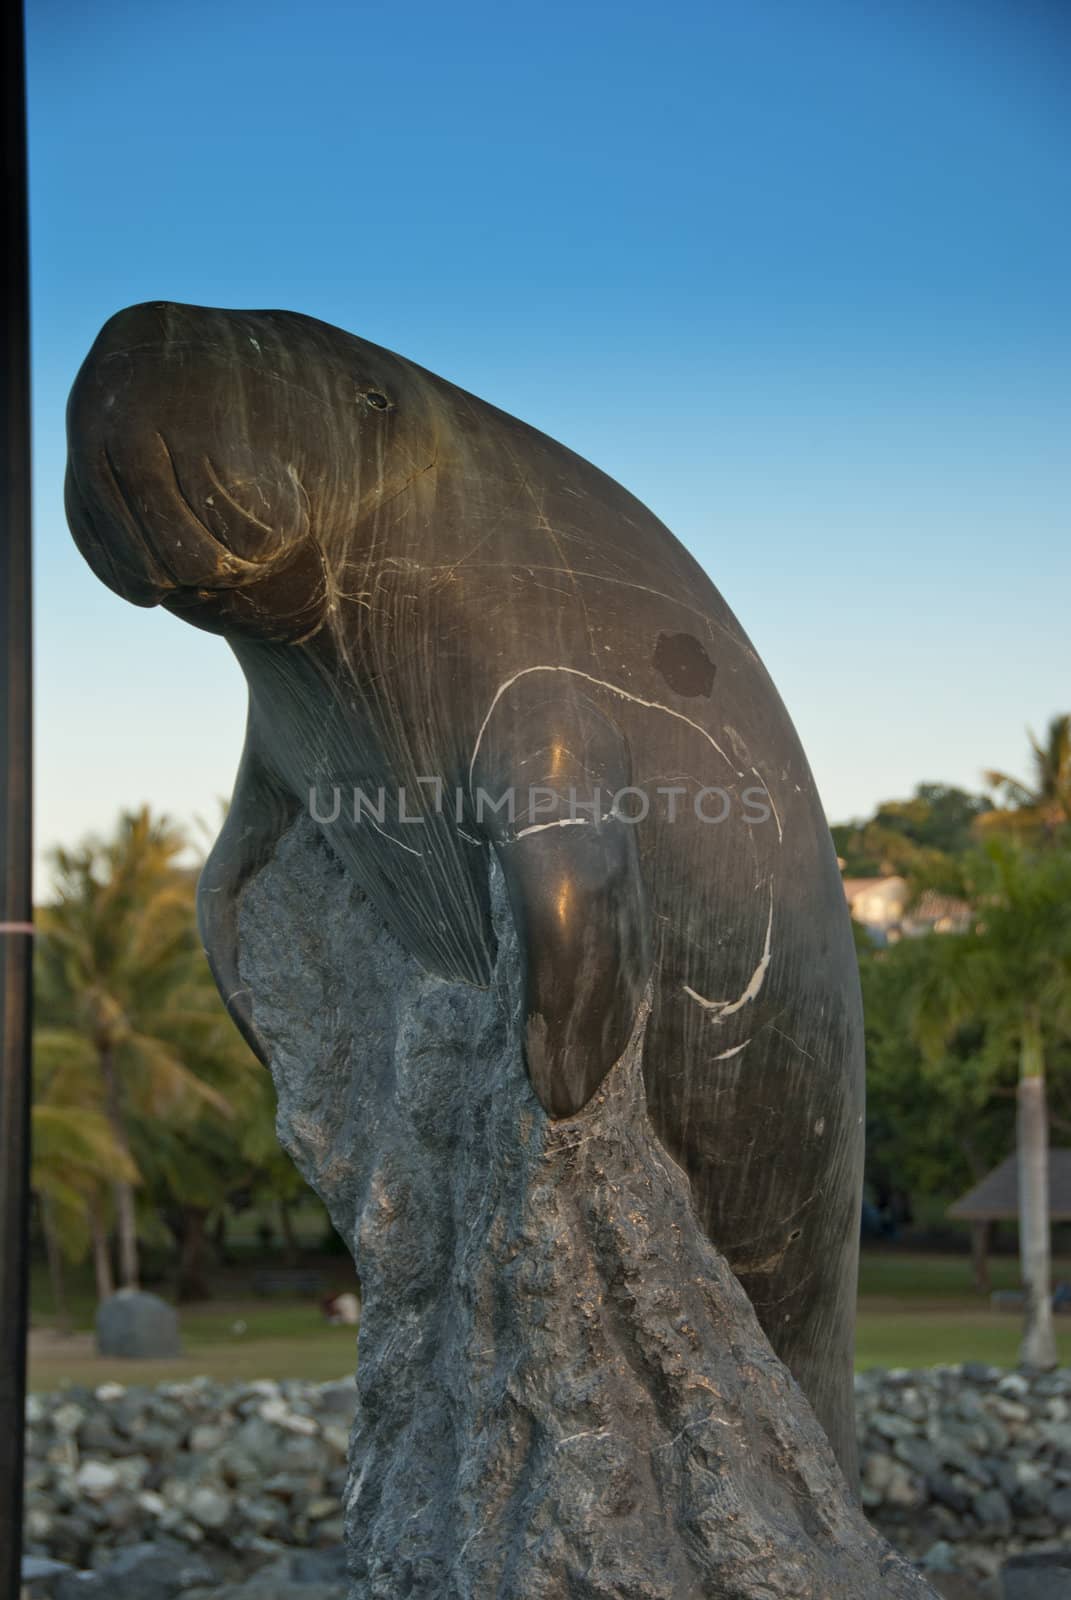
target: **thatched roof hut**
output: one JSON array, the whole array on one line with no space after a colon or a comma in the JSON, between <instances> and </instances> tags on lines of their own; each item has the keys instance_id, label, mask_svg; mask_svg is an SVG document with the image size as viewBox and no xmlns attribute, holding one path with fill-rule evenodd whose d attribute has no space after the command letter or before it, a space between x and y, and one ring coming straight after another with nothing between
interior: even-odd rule
<instances>
[{"instance_id":1,"label":"thatched roof hut","mask_svg":"<svg viewBox=\"0 0 1071 1600\"><path fill-rule=\"evenodd\" d=\"M1019 1221L1018 1157L1013 1153L948 1208L948 1216L970 1222L972 1226L972 1256L976 1287L984 1293L989 1289L988 1256L994 1226L1001 1221ZM1049 1148L1049 1197L1051 1222L1071 1222L1071 1149Z\"/></svg>"},{"instance_id":2,"label":"thatched roof hut","mask_svg":"<svg viewBox=\"0 0 1071 1600\"><path fill-rule=\"evenodd\" d=\"M948 1208L948 1216L974 1222L1018 1220L1019 1209L1017 1156L1013 1153ZM1052 1148L1049 1152L1049 1185L1050 1219L1054 1222L1071 1221L1071 1149Z\"/></svg>"}]
</instances>

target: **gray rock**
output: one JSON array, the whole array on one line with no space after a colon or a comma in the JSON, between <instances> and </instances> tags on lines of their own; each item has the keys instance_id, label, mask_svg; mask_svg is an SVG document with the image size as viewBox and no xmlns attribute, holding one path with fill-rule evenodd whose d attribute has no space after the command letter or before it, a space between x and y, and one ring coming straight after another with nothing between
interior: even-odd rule
<instances>
[{"instance_id":1,"label":"gray rock","mask_svg":"<svg viewBox=\"0 0 1071 1600\"><path fill-rule=\"evenodd\" d=\"M653 1600L683 1600L719 1588L726 1600L782 1589L837 1600L907 1600L926 1591L919 1577L871 1532L849 1495L815 1418L765 1341L746 1295L697 1222L686 1178L653 1140L640 1067L645 1016L617 1064L579 1115L551 1121L535 1097L523 1065L519 962L502 880L493 869L499 971L488 991L431 977L386 934L379 918L324 848L309 820L300 816L241 895L239 965L277 1086L279 1137L359 1256L362 1303L359 1424L354 1438L347 1525L355 1600L404 1594L463 1594L470 1600L634 1594Z\"/></svg>"},{"instance_id":2,"label":"gray rock","mask_svg":"<svg viewBox=\"0 0 1071 1600\"><path fill-rule=\"evenodd\" d=\"M1012 1487L1010 1492L1013 1509L1017 1516L1036 1517L1044 1515L1048 1509L1049 1491L1047 1479L1038 1466L1026 1461L1011 1462Z\"/></svg>"},{"instance_id":3,"label":"gray rock","mask_svg":"<svg viewBox=\"0 0 1071 1600\"><path fill-rule=\"evenodd\" d=\"M104 1500L120 1485L119 1473L114 1465L89 1458L77 1471L76 1482L79 1493L92 1500Z\"/></svg>"},{"instance_id":4,"label":"gray rock","mask_svg":"<svg viewBox=\"0 0 1071 1600\"><path fill-rule=\"evenodd\" d=\"M925 1421L930 1411L925 1396L916 1383L912 1383L901 1390L897 1410L900 1415L915 1422ZM916 1375L912 1374L913 1380Z\"/></svg>"},{"instance_id":5,"label":"gray rock","mask_svg":"<svg viewBox=\"0 0 1071 1600\"><path fill-rule=\"evenodd\" d=\"M192 1429L188 1442L188 1449L196 1455L206 1455L219 1449L228 1438L228 1428L215 1424L199 1424Z\"/></svg>"},{"instance_id":6,"label":"gray rock","mask_svg":"<svg viewBox=\"0 0 1071 1600\"><path fill-rule=\"evenodd\" d=\"M917 1476L911 1473L901 1463L895 1463L884 1496L886 1503L892 1506L908 1509L912 1509L921 1504L923 1496L922 1486Z\"/></svg>"},{"instance_id":7,"label":"gray rock","mask_svg":"<svg viewBox=\"0 0 1071 1600\"><path fill-rule=\"evenodd\" d=\"M213 1582L216 1575L211 1565L201 1557L175 1543L163 1542L130 1546L118 1553L101 1574L108 1586L108 1593L116 1600L167 1600L195 1586Z\"/></svg>"},{"instance_id":8,"label":"gray rock","mask_svg":"<svg viewBox=\"0 0 1071 1600\"><path fill-rule=\"evenodd\" d=\"M973 1503L972 1510L984 1535L990 1537L1009 1534L1012 1524L1011 1509L1005 1496L997 1489L987 1489L976 1496Z\"/></svg>"},{"instance_id":9,"label":"gray rock","mask_svg":"<svg viewBox=\"0 0 1071 1600\"><path fill-rule=\"evenodd\" d=\"M931 1572L948 1572L955 1571L957 1566L955 1552L952 1546L947 1541L936 1541L927 1551L923 1557L922 1564L923 1568Z\"/></svg>"},{"instance_id":10,"label":"gray rock","mask_svg":"<svg viewBox=\"0 0 1071 1600\"><path fill-rule=\"evenodd\" d=\"M197 1586L216 1585L216 1577L211 1566L180 1546L166 1543L162 1545L137 1545L126 1548L98 1572L67 1574L54 1588L52 1600L174 1600Z\"/></svg>"},{"instance_id":11,"label":"gray rock","mask_svg":"<svg viewBox=\"0 0 1071 1600\"><path fill-rule=\"evenodd\" d=\"M972 1496L962 1479L958 1482L947 1474L938 1472L929 1475L926 1480L929 1493L932 1498L955 1512L964 1513L971 1508Z\"/></svg>"},{"instance_id":12,"label":"gray rock","mask_svg":"<svg viewBox=\"0 0 1071 1600\"><path fill-rule=\"evenodd\" d=\"M1071 1457L1071 1422L1063 1422L1057 1423L1044 1421L1039 1424L1038 1430L1042 1438L1063 1456Z\"/></svg>"},{"instance_id":13,"label":"gray rock","mask_svg":"<svg viewBox=\"0 0 1071 1600\"><path fill-rule=\"evenodd\" d=\"M346 1575L346 1552L340 1547L327 1550L296 1552L289 1557L289 1573L292 1580L297 1583L326 1582L343 1581Z\"/></svg>"},{"instance_id":14,"label":"gray rock","mask_svg":"<svg viewBox=\"0 0 1071 1600\"><path fill-rule=\"evenodd\" d=\"M133 1429L131 1443L137 1451L150 1457L172 1457L179 1447L180 1435L176 1428L166 1423L147 1418Z\"/></svg>"},{"instance_id":15,"label":"gray rock","mask_svg":"<svg viewBox=\"0 0 1071 1600\"><path fill-rule=\"evenodd\" d=\"M936 1452L930 1443L913 1435L897 1439L893 1446L893 1453L896 1458L903 1462L915 1472L923 1476L929 1476L939 1471L940 1463Z\"/></svg>"},{"instance_id":16,"label":"gray rock","mask_svg":"<svg viewBox=\"0 0 1071 1600\"><path fill-rule=\"evenodd\" d=\"M883 1437L892 1440L914 1437L916 1433L915 1423L910 1419L896 1412L877 1411L871 1420L871 1424Z\"/></svg>"},{"instance_id":17,"label":"gray rock","mask_svg":"<svg viewBox=\"0 0 1071 1600\"><path fill-rule=\"evenodd\" d=\"M101 1356L127 1358L164 1359L181 1355L178 1317L173 1308L157 1296L136 1290L120 1290L117 1294L102 1302L98 1308L96 1318L97 1350Z\"/></svg>"},{"instance_id":18,"label":"gray rock","mask_svg":"<svg viewBox=\"0 0 1071 1600\"><path fill-rule=\"evenodd\" d=\"M57 1434L75 1436L85 1421L88 1414L86 1410L72 1401L67 1401L56 1408L51 1417L52 1426Z\"/></svg>"},{"instance_id":19,"label":"gray rock","mask_svg":"<svg viewBox=\"0 0 1071 1600\"><path fill-rule=\"evenodd\" d=\"M1001 1370L986 1363L972 1362L965 1362L962 1367L962 1376L970 1383L980 1387L990 1386L996 1383L1002 1375Z\"/></svg>"},{"instance_id":20,"label":"gray rock","mask_svg":"<svg viewBox=\"0 0 1071 1600\"><path fill-rule=\"evenodd\" d=\"M66 1575L58 1580L52 1592L52 1600L113 1600L100 1574L82 1571Z\"/></svg>"},{"instance_id":21,"label":"gray rock","mask_svg":"<svg viewBox=\"0 0 1071 1600\"><path fill-rule=\"evenodd\" d=\"M347 1600L347 1587L345 1583L313 1583L296 1586L289 1580L258 1576L243 1584L188 1591L187 1600Z\"/></svg>"},{"instance_id":22,"label":"gray rock","mask_svg":"<svg viewBox=\"0 0 1071 1600\"><path fill-rule=\"evenodd\" d=\"M983 1460L971 1445L943 1431L934 1436L931 1441L935 1454L944 1466L956 1469L967 1476L983 1482L991 1481L989 1470L983 1468ZM985 1477L980 1476L984 1469Z\"/></svg>"},{"instance_id":23,"label":"gray rock","mask_svg":"<svg viewBox=\"0 0 1071 1600\"><path fill-rule=\"evenodd\" d=\"M1065 1600L1071 1592L1071 1550L1017 1555L1007 1562L1002 1571L1004 1600Z\"/></svg>"},{"instance_id":24,"label":"gray rock","mask_svg":"<svg viewBox=\"0 0 1071 1600\"><path fill-rule=\"evenodd\" d=\"M232 1502L230 1497L222 1491L206 1485L196 1489L190 1497L187 1508L189 1515L203 1528L215 1530L224 1527L232 1513Z\"/></svg>"},{"instance_id":25,"label":"gray rock","mask_svg":"<svg viewBox=\"0 0 1071 1600\"><path fill-rule=\"evenodd\" d=\"M267 1471L277 1465L281 1452L283 1440L278 1430L258 1415L247 1419L237 1431L230 1442L231 1449L250 1459L259 1471Z\"/></svg>"},{"instance_id":26,"label":"gray rock","mask_svg":"<svg viewBox=\"0 0 1071 1600\"><path fill-rule=\"evenodd\" d=\"M305 1475L297 1473L280 1472L266 1479L261 1486L265 1494L283 1498L287 1500L299 1500L303 1497L323 1493L323 1479L318 1475Z\"/></svg>"},{"instance_id":27,"label":"gray rock","mask_svg":"<svg viewBox=\"0 0 1071 1600\"><path fill-rule=\"evenodd\" d=\"M1029 1422L1031 1415L1029 1406L1018 1400L998 1397L994 1403L997 1415L1005 1421L1014 1424Z\"/></svg>"},{"instance_id":28,"label":"gray rock","mask_svg":"<svg viewBox=\"0 0 1071 1600\"><path fill-rule=\"evenodd\" d=\"M320 1392L319 1401L322 1410L344 1417L351 1421L356 1411L357 1399L356 1383L352 1378L324 1385Z\"/></svg>"},{"instance_id":29,"label":"gray rock","mask_svg":"<svg viewBox=\"0 0 1071 1600\"><path fill-rule=\"evenodd\" d=\"M48 1558L31 1555L23 1555L21 1567L21 1578L25 1600L51 1600L59 1579L72 1572L71 1567L65 1563Z\"/></svg>"},{"instance_id":30,"label":"gray rock","mask_svg":"<svg viewBox=\"0 0 1071 1600\"><path fill-rule=\"evenodd\" d=\"M1033 1391L1040 1397L1066 1397L1071 1395L1071 1373L1065 1370L1060 1370L1050 1373L1044 1373L1035 1378L1033 1384Z\"/></svg>"},{"instance_id":31,"label":"gray rock","mask_svg":"<svg viewBox=\"0 0 1071 1600\"><path fill-rule=\"evenodd\" d=\"M1061 1525L1071 1525L1071 1488L1066 1486L1056 1490L1050 1495L1048 1503L1049 1514Z\"/></svg>"},{"instance_id":32,"label":"gray rock","mask_svg":"<svg viewBox=\"0 0 1071 1600\"><path fill-rule=\"evenodd\" d=\"M78 1443L81 1451L98 1456L116 1457L136 1448L131 1441L123 1438L112 1425L106 1413L100 1411L89 1415L78 1430Z\"/></svg>"}]
</instances>

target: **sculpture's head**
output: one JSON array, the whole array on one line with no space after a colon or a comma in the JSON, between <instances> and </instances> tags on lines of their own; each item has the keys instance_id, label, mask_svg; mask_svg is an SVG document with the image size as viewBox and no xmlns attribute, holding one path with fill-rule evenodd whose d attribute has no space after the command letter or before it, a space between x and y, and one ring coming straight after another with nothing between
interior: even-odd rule
<instances>
[{"instance_id":1,"label":"sculpture's head","mask_svg":"<svg viewBox=\"0 0 1071 1600\"><path fill-rule=\"evenodd\" d=\"M387 352L311 318L288 312L243 312L148 302L117 313L103 328L76 378L68 408L67 515L77 543L96 574L118 594L138 605L162 604L199 627L278 640L300 640L316 630L335 601L337 564L330 556L341 541L352 546L355 528L425 463L429 447L427 374Z\"/></svg>"}]
</instances>

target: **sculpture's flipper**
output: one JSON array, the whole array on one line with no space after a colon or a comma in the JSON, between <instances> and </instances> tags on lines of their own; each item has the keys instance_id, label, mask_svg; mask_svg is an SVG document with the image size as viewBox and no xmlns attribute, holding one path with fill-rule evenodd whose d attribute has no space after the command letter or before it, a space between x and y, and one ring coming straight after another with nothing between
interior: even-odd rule
<instances>
[{"instance_id":1,"label":"sculpture's flipper","mask_svg":"<svg viewBox=\"0 0 1071 1600\"><path fill-rule=\"evenodd\" d=\"M531 1082L544 1108L553 1116L571 1116L585 1104L626 1047L649 979L651 960L647 903L639 866L636 823L614 808L614 797L629 785L629 754L623 736L584 695L527 684L518 684L497 704L494 718L483 733L473 769L472 802L477 822L491 836L504 874L519 940L524 983L526 1059Z\"/></svg>"},{"instance_id":2,"label":"sculpture's flipper","mask_svg":"<svg viewBox=\"0 0 1071 1600\"><path fill-rule=\"evenodd\" d=\"M502 845L499 852L520 941L525 976L526 1054L529 1075L542 1105L553 1116L570 1116L585 1104L626 1047L649 973L645 904L638 874L634 829L622 821L612 821L558 827Z\"/></svg>"},{"instance_id":3,"label":"sculpture's flipper","mask_svg":"<svg viewBox=\"0 0 1071 1600\"><path fill-rule=\"evenodd\" d=\"M248 880L270 859L278 839L292 821L298 805L269 779L256 752L254 732L251 719L229 811L222 830L204 866L198 886L197 905L199 930L213 975L231 1017L258 1058L267 1065L268 1054L254 1027L249 991L243 986L238 970L237 921L240 895Z\"/></svg>"}]
</instances>

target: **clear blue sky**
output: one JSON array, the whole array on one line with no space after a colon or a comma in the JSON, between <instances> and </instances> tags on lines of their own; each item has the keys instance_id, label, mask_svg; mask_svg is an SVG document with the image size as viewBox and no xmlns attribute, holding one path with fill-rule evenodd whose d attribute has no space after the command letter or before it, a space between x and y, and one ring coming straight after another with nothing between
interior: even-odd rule
<instances>
[{"instance_id":1,"label":"clear blue sky","mask_svg":"<svg viewBox=\"0 0 1071 1600\"><path fill-rule=\"evenodd\" d=\"M763 654L803 737L831 818L841 820L929 779L978 786L982 766L1025 767L1025 728L1071 706L1071 195L1070 22L1060 6L980 0L859 5L856 0L481 4L163 0L30 0L28 21L36 455L39 845L73 840L144 799L186 820L229 791L243 735L244 687L223 642L115 599L87 571L66 532L62 509L65 393L100 323L121 305L145 299L304 310L398 350L557 436L627 484L669 524L708 569Z\"/></svg>"}]
</instances>

